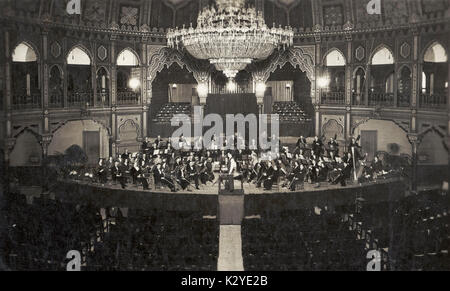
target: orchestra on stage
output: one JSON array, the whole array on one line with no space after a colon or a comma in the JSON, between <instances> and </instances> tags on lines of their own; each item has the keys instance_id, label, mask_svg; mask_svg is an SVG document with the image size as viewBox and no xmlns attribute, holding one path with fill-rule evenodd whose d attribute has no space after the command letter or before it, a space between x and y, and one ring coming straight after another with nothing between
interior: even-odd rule
<instances>
[{"instance_id":1,"label":"orchestra on stage","mask_svg":"<svg viewBox=\"0 0 450 291\"><path fill-rule=\"evenodd\" d=\"M249 147L257 141L241 141L246 145L244 150L226 150L226 140L223 147L212 146L208 149L199 149L195 145L196 140L191 144L181 135L175 142L179 143L180 151L172 146L173 140L163 140L160 136L151 143L149 138L145 139L139 152L131 153L127 150L115 158L111 157L107 160L101 159L95 169L66 169L62 175L66 178L78 180L82 179L105 185L109 183L120 185L124 189L130 186L141 187L145 190L153 190L158 187L166 188L173 192L182 191L195 191L206 185L215 185L221 175L229 175L243 183L254 184L256 188L260 188L269 191L276 189L281 190L299 191L303 189L305 182L317 187L323 185L340 185L344 187L351 181L358 183L373 182L383 178L401 176L401 171L383 163L377 155L372 161L368 161L368 155L363 153L359 143L360 137L352 138L344 154L340 155L341 150L335 136L329 140L317 136L308 144L306 137L301 136L293 148L282 146L278 139L279 150L275 157L268 158L263 150L253 150ZM239 142L240 136L234 135L234 142L236 146Z\"/></svg>"}]
</instances>

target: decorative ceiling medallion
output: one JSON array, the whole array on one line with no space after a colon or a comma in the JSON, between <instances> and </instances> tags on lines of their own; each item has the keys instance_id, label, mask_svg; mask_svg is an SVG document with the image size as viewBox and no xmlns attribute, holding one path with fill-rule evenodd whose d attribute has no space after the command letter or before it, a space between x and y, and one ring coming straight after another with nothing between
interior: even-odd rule
<instances>
[{"instance_id":1,"label":"decorative ceiling medallion","mask_svg":"<svg viewBox=\"0 0 450 291\"><path fill-rule=\"evenodd\" d=\"M402 44L400 48L400 54L404 59L409 58L409 57L411 53L411 46L406 42Z\"/></svg>"},{"instance_id":2,"label":"decorative ceiling medallion","mask_svg":"<svg viewBox=\"0 0 450 291\"><path fill-rule=\"evenodd\" d=\"M107 49L102 45L98 48L97 52L98 58L102 61L104 61L107 57Z\"/></svg>"},{"instance_id":3,"label":"decorative ceiling medallion","mask_svg":"<svg viewBox=\"0 0 450 291\"><path fill-rule=\"evenodd\" d=\"M356 49L355 56L358 61L362 61L365 57L365 51L364 47L360 46Z\"/></svg>"},{"instance_id":4,"label":"decorative ceiling medallion","mask_svg":"<svg viewBox=\"0 0 450 291\"><path fill-rule=\"evenodd\" d=\"M61 54L61 47L59 43L55 41L52 45L51 44L50 51L51 53L54 58L58 58Z\"/></svg>"}]
</instances>

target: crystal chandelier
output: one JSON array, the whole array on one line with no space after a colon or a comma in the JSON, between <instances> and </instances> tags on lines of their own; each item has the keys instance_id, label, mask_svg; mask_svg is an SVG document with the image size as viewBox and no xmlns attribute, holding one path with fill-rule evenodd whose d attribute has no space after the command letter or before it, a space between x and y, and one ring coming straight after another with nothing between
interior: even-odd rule
<instances>
[{"instance_id":1,"label":"crystal chandelier","mask_svg":"<svg viewBox=\"0 0 450 291\"><path fill-rule=\"evenodd\" d=\"M184 48L195 58L205 60L209 60L211 64L215 65L216 69L223 72L230 80L234 78L238 72L245 69L248 64L255 60L262 60L268 58L276 48L285 48L293 45L293 31L290 27L269 28L265 23L262 13L257 11L254 7L245 8L244 5L245 0L216 0L217 7L211 7L203 9L199 14L196 29L192 27L179 29L170 29L167 35L169 47L177 49Z\"/></svg>"}]
</instances>

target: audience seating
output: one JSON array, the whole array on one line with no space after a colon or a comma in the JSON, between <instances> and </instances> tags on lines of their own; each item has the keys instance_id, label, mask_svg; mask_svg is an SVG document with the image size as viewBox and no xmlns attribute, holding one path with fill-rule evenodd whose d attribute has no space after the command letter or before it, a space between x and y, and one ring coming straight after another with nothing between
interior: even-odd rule
<instances>
[{"instance_id":1,"label":"audience seating","mask_svg":"<svg viewBox=\"0 0 450 291\"><path fill-rule=\"evenodd\" d=\"M156 117L153 121L153 122L158 123L170 123L172 118L176 115L181 114L189 116L191 116L191 104L189 103L170 103L163 105L159 111L156 115Z\"/></svg>"},{"instance_id":2,"label":"audience seating","mask_svg":"<svg viewBox=\"0 0 450 291\"><path fill-rule=\"evenodd\" d=\"M65 271L68 260L65 255L71 250L79 250L82 256L82 270L99 271L145 271L149 270L215 271L217 267L219 229L216 219L205 219L197 213L183 212L168 212L157 210L145 211L129 209L126 218L119 209L99 209L86 205L78 205L42 198L35 198L32 205L27 204L24 195L10 194L5 197L5 206L2 210L6 215L6 228L2 234L1 253L11 270L38 270Z\"/></svg>"},{"instance_id":3,"label":"audience seating","mask_svg":"<svg viewBox=\"0 0 450 291\"><path fill-rule=\"evenodd\" d=\"M306 122L310 122L311 120L296 102L275 102L273 106L273 111L272 109L273 114L278 114L280 118L280 122L285 123L293 123Z\"/></svg>"}]
</instances>

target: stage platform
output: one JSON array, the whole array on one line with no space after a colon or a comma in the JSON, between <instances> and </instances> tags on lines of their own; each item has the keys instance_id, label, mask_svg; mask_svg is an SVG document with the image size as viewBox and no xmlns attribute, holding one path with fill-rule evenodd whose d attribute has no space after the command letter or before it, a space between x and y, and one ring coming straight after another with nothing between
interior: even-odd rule
<instances>
[{"instance_id":1,"label":"stage platform","mask_svg":"<svg viewBox=\"0 0 450 291\"><path fill-rule=\"evenodd\" d=\"M60 180L51 191L55 198L63 201L77 203L88 203L100 207L114 207L144 209L164 209L170 211L199 211L204 215L217 215L219 202L218 185L210 183L199 190L191 191L182 191L174 193L167 189L161 189L145 191L140 187L133 186L123 189L117 185L109 184L103 185L95 183L67 180ZM307 184L302 191L293 192L281 188L268 191L258 188L253 184L244 183L244 203L246 216L256 215L266 211L279 211L285 209L303 209L313 207L334 207L354 204L357 198L368 203L384 201L395 201L402 198L406 195L404 182L400 179L389 179L378 181L374 183L360 184L345 186L324 184L320 186Z\"/></svg>"}]
</instances>

